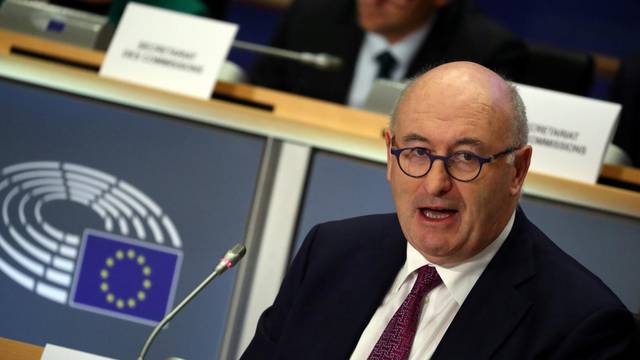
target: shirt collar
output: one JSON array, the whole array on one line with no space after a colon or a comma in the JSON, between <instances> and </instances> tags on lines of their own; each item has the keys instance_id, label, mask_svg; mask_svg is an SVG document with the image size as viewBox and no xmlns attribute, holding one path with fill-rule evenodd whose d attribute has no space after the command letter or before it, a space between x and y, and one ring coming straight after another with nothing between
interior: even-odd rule
<instances>
[{"instance_id":1,"label":"shirt collar","mask_svg":"<svg viewBox=\"0 0 640 360\"><path fill-rule=\"evenodd\" d=\"M390 51L398 63L398 67L406 68L413 58L415 54L419 49L420 45L427 36L431 29L434 17L431 17L425 24L401 40L391 45L382 35L372 32L367 32L364 41L364 45L368 50L373 58L374 57L386 50Z\"/></svg>"},{"instance_id":2,"label":"shirt collar","mask_svg":"<svg viewBox=\"0 0 640 360\"><path fill-rule=\"evenodd\" d=\"M407 241L407 257L400 276L403 281L398 282L395 286L395 291L398 291L400 287L414 271L425 265L431 265L435 267L445 286L450 292L455 301L460 305L462 304L488 264L495 255L508 236L513 226L515 215L515 209L505 227L495 240L479 253L463 262L448 266L443 266L432 264L426 259Z\"/></svg>"}]
</instances>

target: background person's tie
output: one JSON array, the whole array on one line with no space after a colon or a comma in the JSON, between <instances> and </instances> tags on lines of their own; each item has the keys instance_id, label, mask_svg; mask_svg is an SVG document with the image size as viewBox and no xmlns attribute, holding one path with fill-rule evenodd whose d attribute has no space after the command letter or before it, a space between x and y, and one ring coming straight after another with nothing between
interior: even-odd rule
<instances>
[{"instance_id":1,"label":"background person's tie","mask_svg":"<svg viewBox=\"0 0 640 360\"><path fill-rule=\"evenodd\" d=\"M391 79L391 75L397 64L397 61L393 55L389 51L385 51L376 56L376 60L379 66L378 71L377 78L387 79Z\"/></svg>"},{"instance_id":2,"label":"background person's tie","mask_svg":"<svg viewBox=\"0 0 640 360\"><path fill-rule=\"evenodd\" d=\"M418 269L418 276L409 294L389 322L383 333L377 342L367 360L400 360L407 359L410 353L422 305L422 300L427 293L442 282L436 270L433 266L426 265Z\"/></svg>"}]
</instances>

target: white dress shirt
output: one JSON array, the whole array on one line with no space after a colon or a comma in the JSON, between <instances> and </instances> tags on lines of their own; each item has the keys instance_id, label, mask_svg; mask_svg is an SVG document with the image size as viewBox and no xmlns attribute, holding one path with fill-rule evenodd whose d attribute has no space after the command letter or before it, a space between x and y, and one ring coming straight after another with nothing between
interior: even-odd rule
<instances>
[{"instance_id":1,"label":"white dress shirt","mask_svg":"<svg viewBox=\"0 0 640 360\"><path fill-rule=\"evenodd\" d=\"M363 332L350 359L355 360L367 359L388 323L409 293L417 277L417 269L428 264L434 266L442 280L441 284L429 292L424 298L417 329L408 360L429 359L432 355L465 299L488 264L504 242L512 228L515 217L515 210L506 226L495 241L473 257L457 264L445 267L432 264L423 257L411 244L407 243L407 260L397 275L393 284Z\"/></svg>"},{"instance_id":2,"label":"white dress shirt","mask_svg":"<svg viewBox=\"0 0 640 360\"><path fill-rule=\"evenodd\" d=\"M355 107L361 107L363 106L378 72L378 64L375 57L386 50L390 51L397 63L390 77L391 80L401 80L407 71L411 61L429 32L431 28L432 21L429 21L421 27L400 41L390 45L387 40L381 35L371 32L367 32L359 52L348 98L348 105Z\"/></svg>"}]
</instances>

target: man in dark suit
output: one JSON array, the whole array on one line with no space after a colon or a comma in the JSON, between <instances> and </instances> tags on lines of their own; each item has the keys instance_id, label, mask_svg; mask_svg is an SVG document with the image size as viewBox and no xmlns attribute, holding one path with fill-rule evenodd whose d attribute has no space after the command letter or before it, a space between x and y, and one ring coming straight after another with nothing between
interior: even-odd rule
<instances>
[{"instance_id":1,"label":"man in dark suit","mask_svg":"<svg viewBox=\"0 0 640 360\"><path fill-rule=\"evenodd\" d=\"M241 359L617 359L631 359L634 319L617 297L596 277L551 242L538 228L531 224L517 204L533 151L528 143L525 108L515 88L487 68L471 62L454 62L434 68L410 84L396 107L386 137L388 162L387 174L398 213L369 216L318 225L311 230L287 274L274 304L261 315L255 336Z\"/></svg>"},{"instance_id":2,"label":"man in dark suit","mask_svg":"<svg viewBox=\"0 0 640 360\"><path fill-rule=\"evenodd\" d=\"M306 65L271 57L264 57L258 60L249 75L250 81L255 84L339 103L358 105L357 100L353 104L354 92L367 92L374 77L358 80L360 73L376 65L373 59L366 58L370 37L380 37L384 47L391 49L400 65L390 79L397 80L412 77L428 65L459 60L468 60L482 64L516 81L521 79L527 54L525 45L508 31L476 11L469 0L297 0L289 8L271 44L276 47L315 53L330 53L343 59L343 67L337 71L319 70ZM408 45L409 51L398 50L393 47L417 34L417 43ZM360 94L360 100L367 94Z\"/></svg>"}]
</instances>

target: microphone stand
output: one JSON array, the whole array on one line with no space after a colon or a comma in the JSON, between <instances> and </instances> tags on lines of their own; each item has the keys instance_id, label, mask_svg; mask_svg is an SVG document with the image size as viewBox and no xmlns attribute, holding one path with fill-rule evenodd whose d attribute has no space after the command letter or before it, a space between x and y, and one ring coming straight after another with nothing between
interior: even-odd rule
<instances>
[{"instance_id":1,"label":"microphone stand","mask_svg":"<svg viewBox=\"0 0 640 360\"><path fill-rule=\"evenodd\" d=\"M137 358L137 360L143 360L151 345L161 329L173 319L178 312L179 312L216 277L232 267L244 256L246 249L243 244L237 244L231 249L224 256L211 274L206 278L185 298L168 314L157 324L147 339L140 353Z\"/></svg>"},{"instance_id":2,"label":"microphone stand","mask_svg":"<svg viewBox=\"0 0 640 360\"><path fill-rule=\"evenodd\" d=\"M342 66L342 59L336 56L324 53L319 53L299 52L286 49L272 47L238 40L234 40L232 46L235 48L263 54L276 57L288 59L309 65L322 70L339 70Z\"/></svg>"}]
</instances>

